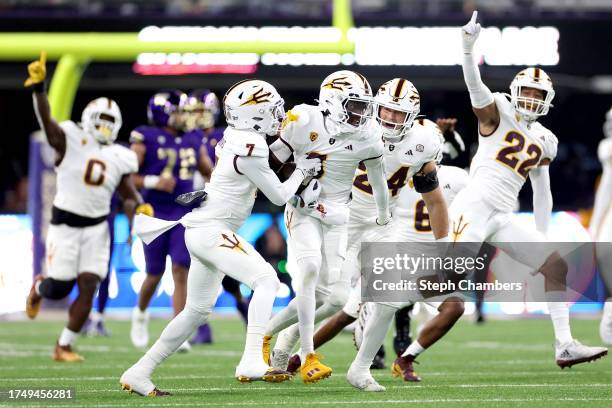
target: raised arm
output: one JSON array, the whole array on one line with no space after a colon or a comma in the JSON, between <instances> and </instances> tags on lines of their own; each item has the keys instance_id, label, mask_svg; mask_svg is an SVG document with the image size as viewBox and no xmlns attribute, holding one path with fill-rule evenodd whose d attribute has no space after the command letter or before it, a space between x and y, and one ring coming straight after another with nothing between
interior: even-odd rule
<instances>
[{"instance_id":1,"label":"raised arm","mask_svg":"<svg viewBox=\"0 0 612 408\"><path fill-rule=\"evenodd\" d=\"M28 65L28 72L29 76L23 85L32 89L33 93L33 104L38 122L46 137L49 143L57 151L57 162L61 162L65 153L66 147L66 137L64 132L57 122L52 117L45 88L46 68L46 54L43 50L39 60L33 62Z\"/></svg>"},{"instance_id":2,"label":"raised arm","mask_svg":"<svg viewBox=\"0 0 612 408\"><path fill-rule=\"evenodd\" d=\"M426 205L429 215L430 223L434 236L438 240L448 238L449 220L447 204L439 185L437 177L437 165L433 161L424 165L420 172L415 175L413 179L417 192L421 193L423 199Z\"/></svg>"},{"instance_id":3,"label":"raised arm","mask_svg":"<svg viewBox=\"0 0 612 408\"><path fill-rule=\"evenodd\" d=\"M378 214L376 221L378 225L385 225L390 221L391 217L389 207L389 192L387 182L384 171L383 159L382 155L374 158L364 160L364 163L367 169L368 180L372 188L373 195L377 206Z\"/></svg>"},{"instance_id":4,"label":"raised arm","mask_svg":"<svg viewBox=\"0 0 612 408\"><path fill-rule=\"evenodd\" d=\"M466 84L469 92L473 110L479 121L479 133L484 136L489 135L494 132L498 125L500 120L499 112L496 105L493 95L486 85L482 82L477 64L474 60L473 51L474 45L479 35L481 28L480 24L476 22L477 16L477 11L474 11L471 19L462 29L463 57L462 66L464 78Z\"/></svg>"},{"instance_id":5,"label":"raised arm","mask_svg":"<svg viewBox=\"0 0 612 408\"><path fill-rule=\"evenodd\" d=\"M277 176L269 166L267 158L259 157L240 156L236 162L237 171L247 176L272 203L279 206L285 204L295 193L306 176L313 176L319 172L321 168L321 164L320 159L316 158L311 159L305 158L298 159L296 162L296 169L284 183L281 183Z\"/></svg>"},{"instance_id":6,"label":"raised arm","mask_svg":"<svg viewBox=\"0 0 612 408\"><path fill-rule=\"evenodd\" d=\"M544 159L539 167L532 169L529 174L530 179L533 191L533 209L536 226L536 229L543 234L546 235L553 207L553 199L550 187L549 165L550 163L549 159Z\"/></svg>"}]
</instances>

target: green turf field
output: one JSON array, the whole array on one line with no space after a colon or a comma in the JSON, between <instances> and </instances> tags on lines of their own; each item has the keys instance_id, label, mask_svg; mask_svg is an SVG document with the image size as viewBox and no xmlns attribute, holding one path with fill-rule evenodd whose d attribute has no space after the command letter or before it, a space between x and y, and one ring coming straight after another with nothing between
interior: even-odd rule
<instances>
[{"instance_id":1,"label":"green turf field","mask_svg":"<svg viewBox=\"0 0 612 408\"><path fill-rule=\"evenodd\" d=\"M418 384L407 384L392 378L388 370L374 371L374 377L388 389L383 393L365 393L354 389L345 382L345 373L355 353L350 335L343 334L321 349L327 363L335 370L332 377L317 384L304 385L299 378L287 383L278 384L254 383L241 385L233 378L234 368L240 358L244 337L243 324L237 320L216 320L212 322L215 344L195 347L192 353L172 356L156 373L154 380L161 389L172 391L174 396L161 399L143 398L120 391L118 381L120 373L142 355L129 342L129 322L109 322L112 338L80 338L77 348L87 359L79 364L54 363L49 357L56 338L62 327L62 322L0 322L0 388L17 387L74 387L77 398L71 402L26 402L27 406L103 407L152 406L247 406L264 407L282 404L286 406L434 406L466 406L612 407L612 358L608 357L593 363L580 365L562 371L553 363L552 332L549 320L544 320L492 321L478 327L468 321L462 322L447 337L419 358L418 372L424 380ZM576 321L572 322L574 336L589 344L599 344L596 321ZM165 322L155 321L151 325L152 338L156 339ZM15 402L0 400L0 406L16 406ZM391 351L389 336L386 343Z\"/></svg>"}]
</instances>

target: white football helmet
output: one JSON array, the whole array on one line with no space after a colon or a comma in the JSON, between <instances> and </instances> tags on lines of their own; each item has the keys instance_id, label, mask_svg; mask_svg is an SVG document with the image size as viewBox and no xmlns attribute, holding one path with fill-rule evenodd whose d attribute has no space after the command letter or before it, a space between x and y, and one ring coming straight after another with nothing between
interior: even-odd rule
<instances>
[{"instance_id":1,"label":"white football helmet","mask_svg":"<svg viewBox=\"0 0 612 408\"><path fill-rule=\"evenodd\" d=\"M414 85L408 80L401 78L395 78L381 85L375 97L375 117L383 133L383 138L393 143L399 142L411 128L416 117L420 111L420 96ZM381 114L382 107L394 111L395 113L384 112Z\"/></svg>"},{"instance_id":2,"label":"white football helmet","mask_svg":"<svg viewBox=\"0 0 612 408\"><path fill-rule=\"evenodd\" d=\"M511 97L511 101L515 109L526 121L531 122L537 120L539 116L545 116L553 105L551 103L554 97L555 93L551 79L542 69L535 67L531 67L523 70L518 73L510 85ZM544 91L544 99L542 100L535 98L521 96L522 88L534 88Z\"/></svg>"},{"instance_id":3,"label":"white football helmet","mask_svg":"<svg viewBox=\"0 0 612 408\"><path fill-rule=\"evenodd\" d=\"M284 102L274 86L265 81L253 79L248 79L239 82L230 87L223 98L223 107L226 120L228 125L238 130L250 130L270 136L277 134L285 117Z\"/></svg>"},{"instance_id":4,"label":"white football helmet","mask_svg":"<svg viewBox=\"0 0 612 408\"><path fill-rule=\"evenodd\" d=\"M328 118L338 125L339 132L353 132L362 129L368 122L372 115L372 92L371 87L366 78L360 74L346 70L342 70L333 73L326 77L320 86L319 101L319 106L327 112Z\"/></svg>"},{"instance_id":5,"label":"white football helmet","mask_svg":"<svg viewBox=\"0 0 612 408\"><path fill-rule=\"evenodd\" d=\"M612 136L612 108L610 108L606 115L606 119L604 123L603 129L605 137L611 138Z\"/></svg>"},{"instance_id":6,"label":"white football helmet","mask_svg":"<svg viewBox=\"0 0 612 408\"><path fill-rule=\"evenodd\" d=\"M100 97L90 102L82 112L81 123L84 130L95 138L100 144L111 144L116 140L119 131L122 125L122 116L118 105L114 100L104 97Z\"/></svg>"}]
</instances>

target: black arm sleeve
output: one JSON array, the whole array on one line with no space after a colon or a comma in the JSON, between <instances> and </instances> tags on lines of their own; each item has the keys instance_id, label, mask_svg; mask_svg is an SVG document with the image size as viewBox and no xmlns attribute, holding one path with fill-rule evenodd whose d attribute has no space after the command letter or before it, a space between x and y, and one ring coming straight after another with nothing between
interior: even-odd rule
<instances>
[{"instance_id":1,"label":"black arm sleeve","mask_svg":"<svg viewBox=\"0 0 612 408\"><path fill-rule=\"evenodd\" d=\"M437 176L437 172L438 171L434 170L426 174L417 173L413 177L413 181L415 189L418 193L426 193L430 192L434 190L439 186L439 182Z\"/></svg>"}]
</instances>

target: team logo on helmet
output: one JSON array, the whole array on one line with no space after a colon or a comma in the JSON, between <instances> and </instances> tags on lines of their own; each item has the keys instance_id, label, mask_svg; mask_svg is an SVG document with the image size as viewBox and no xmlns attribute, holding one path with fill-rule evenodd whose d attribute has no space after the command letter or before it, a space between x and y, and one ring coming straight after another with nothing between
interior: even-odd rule
<instances>
[{"instance_id":1,"label":"team logo on helmet","mask_svg":"<svg viewBox=\"0 0 612 408\"><path fill-rule=\"evenodd\" d=\"M247 98L248 99L239 106L254 105L270 101L269 97L272 95L271 92L264 92L263 87L261 87L251 95Z\"/></svg>"},{"instance_id":2,"label":"team logo on helmet","mask_svg":"<svg viewBox=\"0 0 612 408\"><path fill-rule=\"evenodd\" d=\"M310 132L310 133L309 137L311 142L313 142L317 140L318 138L318 133L316 132Z\"/></svg>"},{"instance_id":3,"label":"team logo on helmet","mask_svg":"<svg viewBox=\"0 0 612 408\"><path fill-rule=\"evenodd\" d=\"M334 78L322 86L324 88L343 90L345 85L346 86L351 86L351 83L347 81L347 76L344 76L340 77Z\"/></svg>"}]
</instances>

